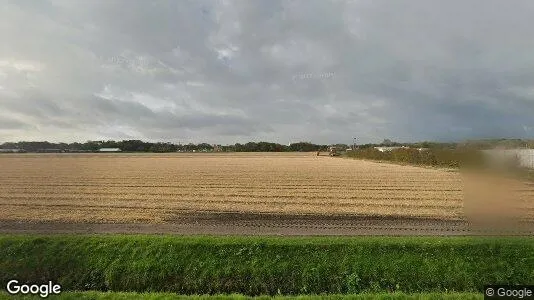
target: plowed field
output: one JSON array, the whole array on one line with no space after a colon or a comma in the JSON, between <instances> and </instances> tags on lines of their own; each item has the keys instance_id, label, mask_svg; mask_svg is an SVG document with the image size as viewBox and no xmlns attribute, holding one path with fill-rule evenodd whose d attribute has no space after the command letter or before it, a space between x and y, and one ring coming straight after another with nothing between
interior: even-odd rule
<instances>
[{"instance_id":1,"label":"plowed field","mask_svg":"<svg viewBox=\"0 0 534 300\"><path fill-rule=\"evenodd\" d=\"M267 215L273 225L272 216L279 216L281 221L293 216L300 221L304 215L309 220L324 220L341 216L347 220L393 219L404 220L421 219L445 222L457 222L463 219L463 200L462 179L458 172L321 156L307 153L222 153L218 154L14 154L0 156L0 221L5 230L7 224L21 223L100 224L195 224L207 218L190 216L208 216L212 222L215 216L226 216L225 221L234 221L240 224L256 220L265 222ZM247 215L256 217L242 219Z\"/></svg>"}]
</instances>

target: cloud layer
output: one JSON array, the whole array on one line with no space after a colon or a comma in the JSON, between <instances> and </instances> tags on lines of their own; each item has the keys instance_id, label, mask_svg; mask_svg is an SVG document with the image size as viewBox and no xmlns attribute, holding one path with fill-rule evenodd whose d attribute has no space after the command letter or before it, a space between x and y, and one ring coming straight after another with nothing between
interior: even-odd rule
<instances>
[{"instance_id":1,"label":"cloud layer","mask_svg":"<svg viewBox=\"0 0 534 300\"><path fill-rule=\"evenodd\" d=\"M153 141L233 143L264 140L284 143L308 140L318 143L351 142L354 136L361 142L380 141L385 138L403 141L428 140L451 140L486 137L513 137L534 138L534 4L531 0L509 2L493 0L446 1L430 0L400 1L363 0L359 1L295 0L279 1L207 1L78 0L4 1L0 6L0 141L38 140L65 141L132 138Z\"/></svg>"}]
</instances>

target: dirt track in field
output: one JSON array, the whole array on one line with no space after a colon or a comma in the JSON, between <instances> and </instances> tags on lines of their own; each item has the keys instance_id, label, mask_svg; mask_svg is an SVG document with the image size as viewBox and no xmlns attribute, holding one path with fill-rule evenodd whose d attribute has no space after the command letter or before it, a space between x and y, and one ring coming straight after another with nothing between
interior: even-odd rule
<instances>
[{"instance_id":1,"label":"dirt track in field","mask_svg":"<svg viewBox=\"0 0 534 300\"><path fill-rule=\"evenodd\" d=\"M330 235L351 236L379 235L396 236L453 236L484 235L534 235L534 223L524 223L522 227L511 230L496 230L487 228L483 229L471 226L464 220L448 220L413 218L352 216L278 215L225 213L195 213L185 215L167 223L160 224L132 223L65 223L61 222L33 223L10 221L0 221L0 233L24 234L167 234L202 235L270 235L293 236L326 236Z\"/></svg>"},{"instance_id":2,"label":"dirt track in field","mask_svg":"<svg viewBox=\"0 0 534 300\"><path fill-rule=\"evenodd\" d=\"M256 215L240 216L233 214L224 216L209 214L182 218L169 223L161 224L99 224L79 223L75 224L61 223L21 223L9 221L0 222L0 233L26 233L49 234L82 233L117 233L126 234L131 233L154 234L172 233L177 234L237 235L461 235L470 234L464 222L458 221L428 220L400 219L383 219L356 217L349 218L339 217L325 217L279 216L273 217Z\"/></svg>"},{"instance_id":3,"label":"dirt track in field","mask_svg":"<svg viewBox=\"0 0 534 300\"><path fill-rule=\"evenodd\" d=\"M165 233L190 234L301 235L466 235L478 233L466 222L461 176L456 172L355 160L315 156L309 153L235 153L229 154L50 154L0 155L0 232L7 233ZM534 201L522 201L520 207L523 232L533 232ZM529 188L521 190L523 194L531 195L533 191Z\"/></svg>"}]
</instances>

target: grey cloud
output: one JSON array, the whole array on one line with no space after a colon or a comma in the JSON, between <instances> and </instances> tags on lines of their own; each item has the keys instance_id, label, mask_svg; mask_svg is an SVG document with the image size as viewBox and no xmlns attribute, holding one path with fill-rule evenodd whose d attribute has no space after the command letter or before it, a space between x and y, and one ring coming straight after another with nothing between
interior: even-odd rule
<instances>
[{"instance_id":1,"label":"grey cloud","mask_svg":"<svg viewBox=\"0 0 534 300\"><path fill-rule=\"evenodd\" d=\"M318 143L350 142L356 134L362 142L380 141L384 138L403 140L439 139L448 140L482 136L531 137L532 131L526 130L534 110L534 3L528 0L517 0L512 4L495 0L444 1L430 0L402 1L364 0L356 1L290 0L256 1L178 1L106 0L84 1L50 0L46 1L5 1L0 11L0 36L9 41L0 46L0 113L16 114L21 123L9 123L10 133L0 132L0 139L36 137L52 140L126 137L180 141L212 140L220 143L263 139L286 143L292 140L310 139ZM298 74L311 74L296 81ZM319 74L334 74L326 79Z\"/></svg>"},{"instance_id":2,"label":"grey cloud","mask_svg":"<svg viewBox=\"0 0 534 300\"><path fill-rule=\"evenodd\" d=\"M0 117L0 131L4 130L21 129L30 129L32 126L29 124L27 124L18 120L13 119L1 116Z\"/></svg>"}]
</instances>

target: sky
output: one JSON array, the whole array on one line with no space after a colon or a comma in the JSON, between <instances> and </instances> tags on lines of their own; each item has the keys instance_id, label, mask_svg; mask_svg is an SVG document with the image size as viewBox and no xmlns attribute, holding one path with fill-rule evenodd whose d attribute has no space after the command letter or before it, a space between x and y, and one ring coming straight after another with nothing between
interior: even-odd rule
<instances>
[{"instance_id":1,"label":"sky","mask_svg":"<svg viewBox=\"0 0 534 300\"><path fill-rule=\"evenodd\" d=\"M0 0L0 141L60 141L67 142L109 139L230 144L250 141L336 143L370 143L390 139L396 141L450 141L471 138L534 138L534 0L398 0L303 0L271 1L253 0L155 0Z\"/></svg>"}]
</instances>

